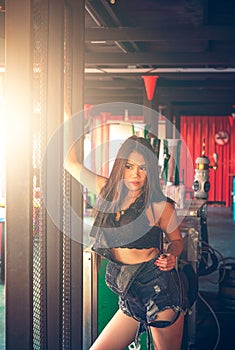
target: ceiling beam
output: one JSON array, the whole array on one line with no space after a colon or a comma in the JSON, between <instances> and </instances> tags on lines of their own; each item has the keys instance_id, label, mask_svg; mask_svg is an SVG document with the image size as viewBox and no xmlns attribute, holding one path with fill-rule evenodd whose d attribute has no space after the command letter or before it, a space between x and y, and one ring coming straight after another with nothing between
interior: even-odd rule
<instances>
[{"instance_id":1,"label":"ceiling beam","mask_svg":"<svg viewBox=\"0 0 235 350\"><path fill-rule=\"evenodd\" d=\"M192 104L187 106L181 105L173 105L173 108L174 112L180 115L195 116L213 116L211 117L218 116L227 116L231 115L231 111L228 107L227 105L222 105L224 104L219 105L213 104L214 105L207 104L209 105L200 105L202 106ZM163 113L164 115L164 110Z\"/></svg>"},{"instance_id":2,"label":"ceiling beam","mask_svg":"<svg viewBox=\"0 0 235 350\"><path fill-rule=\"evenodd\" d=\"M192 66L199 67L201 66L204 67L209 65L220 66L227 68L229 66L234 66L234 61L235 49L230 49L226 51L219 50L212 52L198 52L190 53L186 52L180 53L176 52L166 53L131 53L121 53L117 54L105 53L85 53L85 65L90 64L97 66L101 65L102 66L106 65L108 67L115 65L116 67L120 65L153 65L167 67L167 66L176 67L181 66L188 67Z\"/></svg>"},{"instance_id":3,"label":"ceiling beam","mask_svg":"<svg viewBox=\"0 0 235 350\"><path fill-rule=\"evenodd\" d=\"M85 34L85 41L89 42L96 41L140 41L144 42L151 41L161 41L165 40L170 41L184 41L188 40L192 41L199 40L234 40L235 36L235 26L210 26L208 25L202 26L176 25L178 26L164 27L156 27L152 28L138 27L120 27L116 28L110 27L103 27L87 28Z\"/></svg>"},{"instance_id":4,"label":"ceiling beam","mask_svg":"<svg viewBox=\"0 0 235 350\"><path fill-rule=\"evenodd\" d=\"M136 78L142 81L141 76L146 75L159 75L160 78L157 83L158 84L162 83L162 81L170 81L174 82L185 81L193 81L191 82L200 81L198 82L209 80L219 80L217 81L225 80L230 82L235 81L235 72L230 72L232 71L227 72L223 69L218 69L213 72L204 72L202 68L201 72L194 73L190 72L169 72L153 73L155 74L149 73L139 73L141 72L128 73L128 72L120 74L119 72L106 73L85 73L85 82L97 80L101 81L103 79L107 81L112 81L112 79L117 79L121 82L124 78L129 81L132 79ZM148 70L151 71L151 69Z\"/></svg>"},{"instance_id":5,"label":"ceiling beam","mask_svg":"<svg viewBox=\"0 0 235 350\"><path fill-rule=\"evenodd\" d=\"M85 89L94 88L119 88L138 88L142 89L144 87L144 83L141 78L141 80L136 80L121 79L117 80L85 80L85 81L84 85Z\"/></svg>"},{"instance_id":6,"label":"ceiling beam","mask_svg":"<svg viewBox=\"0 0 235 350\"><path fill-rule=\"evenodd\" d=\"M222 98L220 99L225 98L230 95L234 97L235 100L235 90L234 86L233 88L214 89L209 88L205 89L195 88L187 89L189 88L180 88L162 87L158 89L158 94L162 96L170 96L181 97L183 96L185 98L193 96L196 94L198 98L205 97L215 96L219 96Z\"/></svg>"},{"instance_id":7,"label":"ceiling beam","mask_svg":"<svg viewBox=\"0 0 235 350\"><path fill-rule=\"evenodd\" d=\"M156 88L175 88L179 89L183 88L192 89L202 89L209 88L215 90L227 89L231 89L235 88L235 76L231 81L225 80L219 80L215 79L207 80L196 80L192 81L186 80L176 80L158 79ZM130 79L113 79L107 80L85 80L84 85L86 89L93 88L100 88L117 89L130 88L141 89L144 87L144 83L143 79L136 80Z\"/></svg>"},{"instance_id":8,"label":"ceiling beam","mask_svg":"<svg viewBox=\"0 0 235 350\"><path fill-rule=\"evenodd\" d=\"M204 96L196 94L186 95L181 94L183 95L174 96L173 94L162 96L161 93L158 97L158 99L160 104L165 104L169 102L187 102L192 103L192 102L200 104L201 103L219 103L218 100L222 102L221 103L229 105L232 107L233 104L235 104L235 99L234 95L226 96L222 96L219 94L205 94Z\"/></svg>"},{"instance_id":9,"label":"ceiling beam","mask_svg":"<svg viewBox=\"0 0 235 350\"><path fill-rule=\"evenodd\" d=\"M211 103L187 103L189 104L181 103L171 103L172 108L174 113L178 115L199 116L227 116L231 115L232 109L226 104L222 103L218 104L215 102ZM108 103L113 103L117 102L130 103L141 105L143 105L143 97L133 97L123 96L122 98L118 97L109 97L101 96L99 97L95 96L91 97L85 96L85 100L84 100L86 104L90 104L94 106L100 105ZM157 103L158 106L163 104ZM164 108L162 112L164 115ZM168 104L169 106L169 101Z\"/></svg>"},{"instance_id":10,"label":"ceiling beam","mask_svg":"<svg viewBox=\"0 0 235 350\"><path fill-rule=\"evenodd\" d=\"M144 89L140 90L134 89L125 89L119 90L107 89L86 89L85 92L86 96L104 96L108 97L113 96L119 97L119 98L123 96L143 96L144 92Z\"/></svg>"},{"instance_id":11,"label":"ceiling beam","mask_svg":"<svg viewBox=\"0 0 235 350\"><path fill-rule=\"evenodd\" d=\"M162 98L179 99L183 100L186 99L192 99L196 101L203 99L212 99L216 100L220 97L220 100L229 101L233 99L235 104L235 89L210 90L210 89L203 90L199 89L195 89L159 88L158 91L158 96ZM138 96L144 94L144 87L141 89L130 88L116 89L106 89L102 88L102 89L93 88L85 89L85 93L88 95L93 95L100 96L104 95L109 96L124 96L122 95L131 96Z\"/></svg>"},{"instance_id":12,"label":"ceiling beam","mask_svg":"<svg viewBox=\"0 0 235 350\"><path fill-rule=\"evenodd\" d=\"M121 96L123 97L113 96L109 97L102 95L104 96L94 96L96 95L91 96L85 95L84 98L84 103L87 104L96 105L108 103L121 102L131 103L136 104L143 105L143 97L141 96L134 96L136 97L130 96Z\"/></svg>"}]
</instances>

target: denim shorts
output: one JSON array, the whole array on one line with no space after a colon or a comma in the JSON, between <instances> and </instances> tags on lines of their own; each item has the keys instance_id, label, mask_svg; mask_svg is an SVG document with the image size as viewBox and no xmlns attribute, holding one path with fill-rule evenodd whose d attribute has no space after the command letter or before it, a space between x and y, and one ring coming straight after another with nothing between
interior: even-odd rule
<instances>
[{"instance_id":1,"label":"denim shorts","mask_svg":"<svg viewBox=\"0 0 235 350\"><path fill-rule=\"evenodd\" d=\"M174 269L170 271L161 271L154 263L157 257L141 264L127 265L111 263L107 264L106 277L106 282L110 289L119 294L119 307L125 314L134 318L140 322L147 324L155 321L159 312L168 309L172 309L177 313L187 310L188 304L185 291L180 279L178 272ZM127 279L125 282L126 288L120 288L123 290L118 290L119 282L117 286L117 280L121 281ZM131 266L134 272L130 277L125 271ZM117 273L120 271L121 275Z\"/></svg>"}]
</instances>

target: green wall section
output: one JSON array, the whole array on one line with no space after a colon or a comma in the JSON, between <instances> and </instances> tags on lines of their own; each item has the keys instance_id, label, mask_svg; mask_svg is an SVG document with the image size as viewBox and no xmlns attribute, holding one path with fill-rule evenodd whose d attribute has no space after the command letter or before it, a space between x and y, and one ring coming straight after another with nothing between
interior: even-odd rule
<instances>
[{"instance_id":1,"label":"green wall section","mask_svg":"<svg viewBox=\"0 0 235 350\"><path fill-rule=\"evenodd\" d=\"M107 286L105 282L105 274L107 262L105 259L101 258L98 274L98 334L100 334L103 329L118 309L118 296L110 290ZM143 334L141 338L141 350L146 350L146 334Z\"/></svg>"},{"instance_id":2,"label":"green wall section","mask_svg":"<svg viewBox=\"0 0 235 350\"><path fill-rule=\"evenodd\" d=\"M106 260L101 258L100 267L99 266L98 277L98 331L99 335L100 333L115 313L118 309L118 296L111 291L106 285L105 280L105 273L107 262Z\"/></svg>"}]
</instances>

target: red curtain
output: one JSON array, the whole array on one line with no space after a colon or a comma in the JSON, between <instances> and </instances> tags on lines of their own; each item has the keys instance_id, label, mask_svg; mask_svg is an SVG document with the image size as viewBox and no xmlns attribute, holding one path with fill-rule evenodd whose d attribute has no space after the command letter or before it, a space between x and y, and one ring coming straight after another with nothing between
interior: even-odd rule
<instances>
[{"instance_id":1,"label":"red curtain","mask_svg":"<svg viewBox=\"0 0 235 350\"><path fill-rule=\"evenodd\" d=\"M232 179L235 174L235 156L234 152L235 148L235 122L232 116L210 117L212 116L180 116L180 133L182 138L188 147L194 164L195 164L196 158L202 154L203 145L203 141L205 138L205 155L210 159L210 165L214 165L213 153L218 153L218 167L216 171L211 168L209 173L210 189L208 197L208 201L222 201L226 202L226 206L231 206L232 202ZM194 176L187 165L187 159L182 159L181 164L181 169L184 169L185 179L185 184L187 188L192 188ZM225 131L229 134L229 139L228 143L224 145L220 145L215 142L215 134L220 131Z\"/></svg>"}]
</instances>

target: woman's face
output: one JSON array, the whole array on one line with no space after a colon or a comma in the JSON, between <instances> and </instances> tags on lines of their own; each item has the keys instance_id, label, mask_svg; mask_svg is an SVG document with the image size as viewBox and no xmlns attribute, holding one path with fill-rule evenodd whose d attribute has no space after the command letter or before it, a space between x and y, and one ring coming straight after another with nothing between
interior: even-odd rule
<instances>
[{"instance_id":1,"label":"woman's face","mask_svg":"<svg viewBox=\"0 0 235 350\"><path fill-rule=\"evenodd\" d=\"M145 183L147 174L146 176L147 171L145 161L142 155L136 152L132 152L129 157L129 158L126 163L124 173L123 179L126 186L130 191L141 191Z\"/></svg>"}]
</instances>

